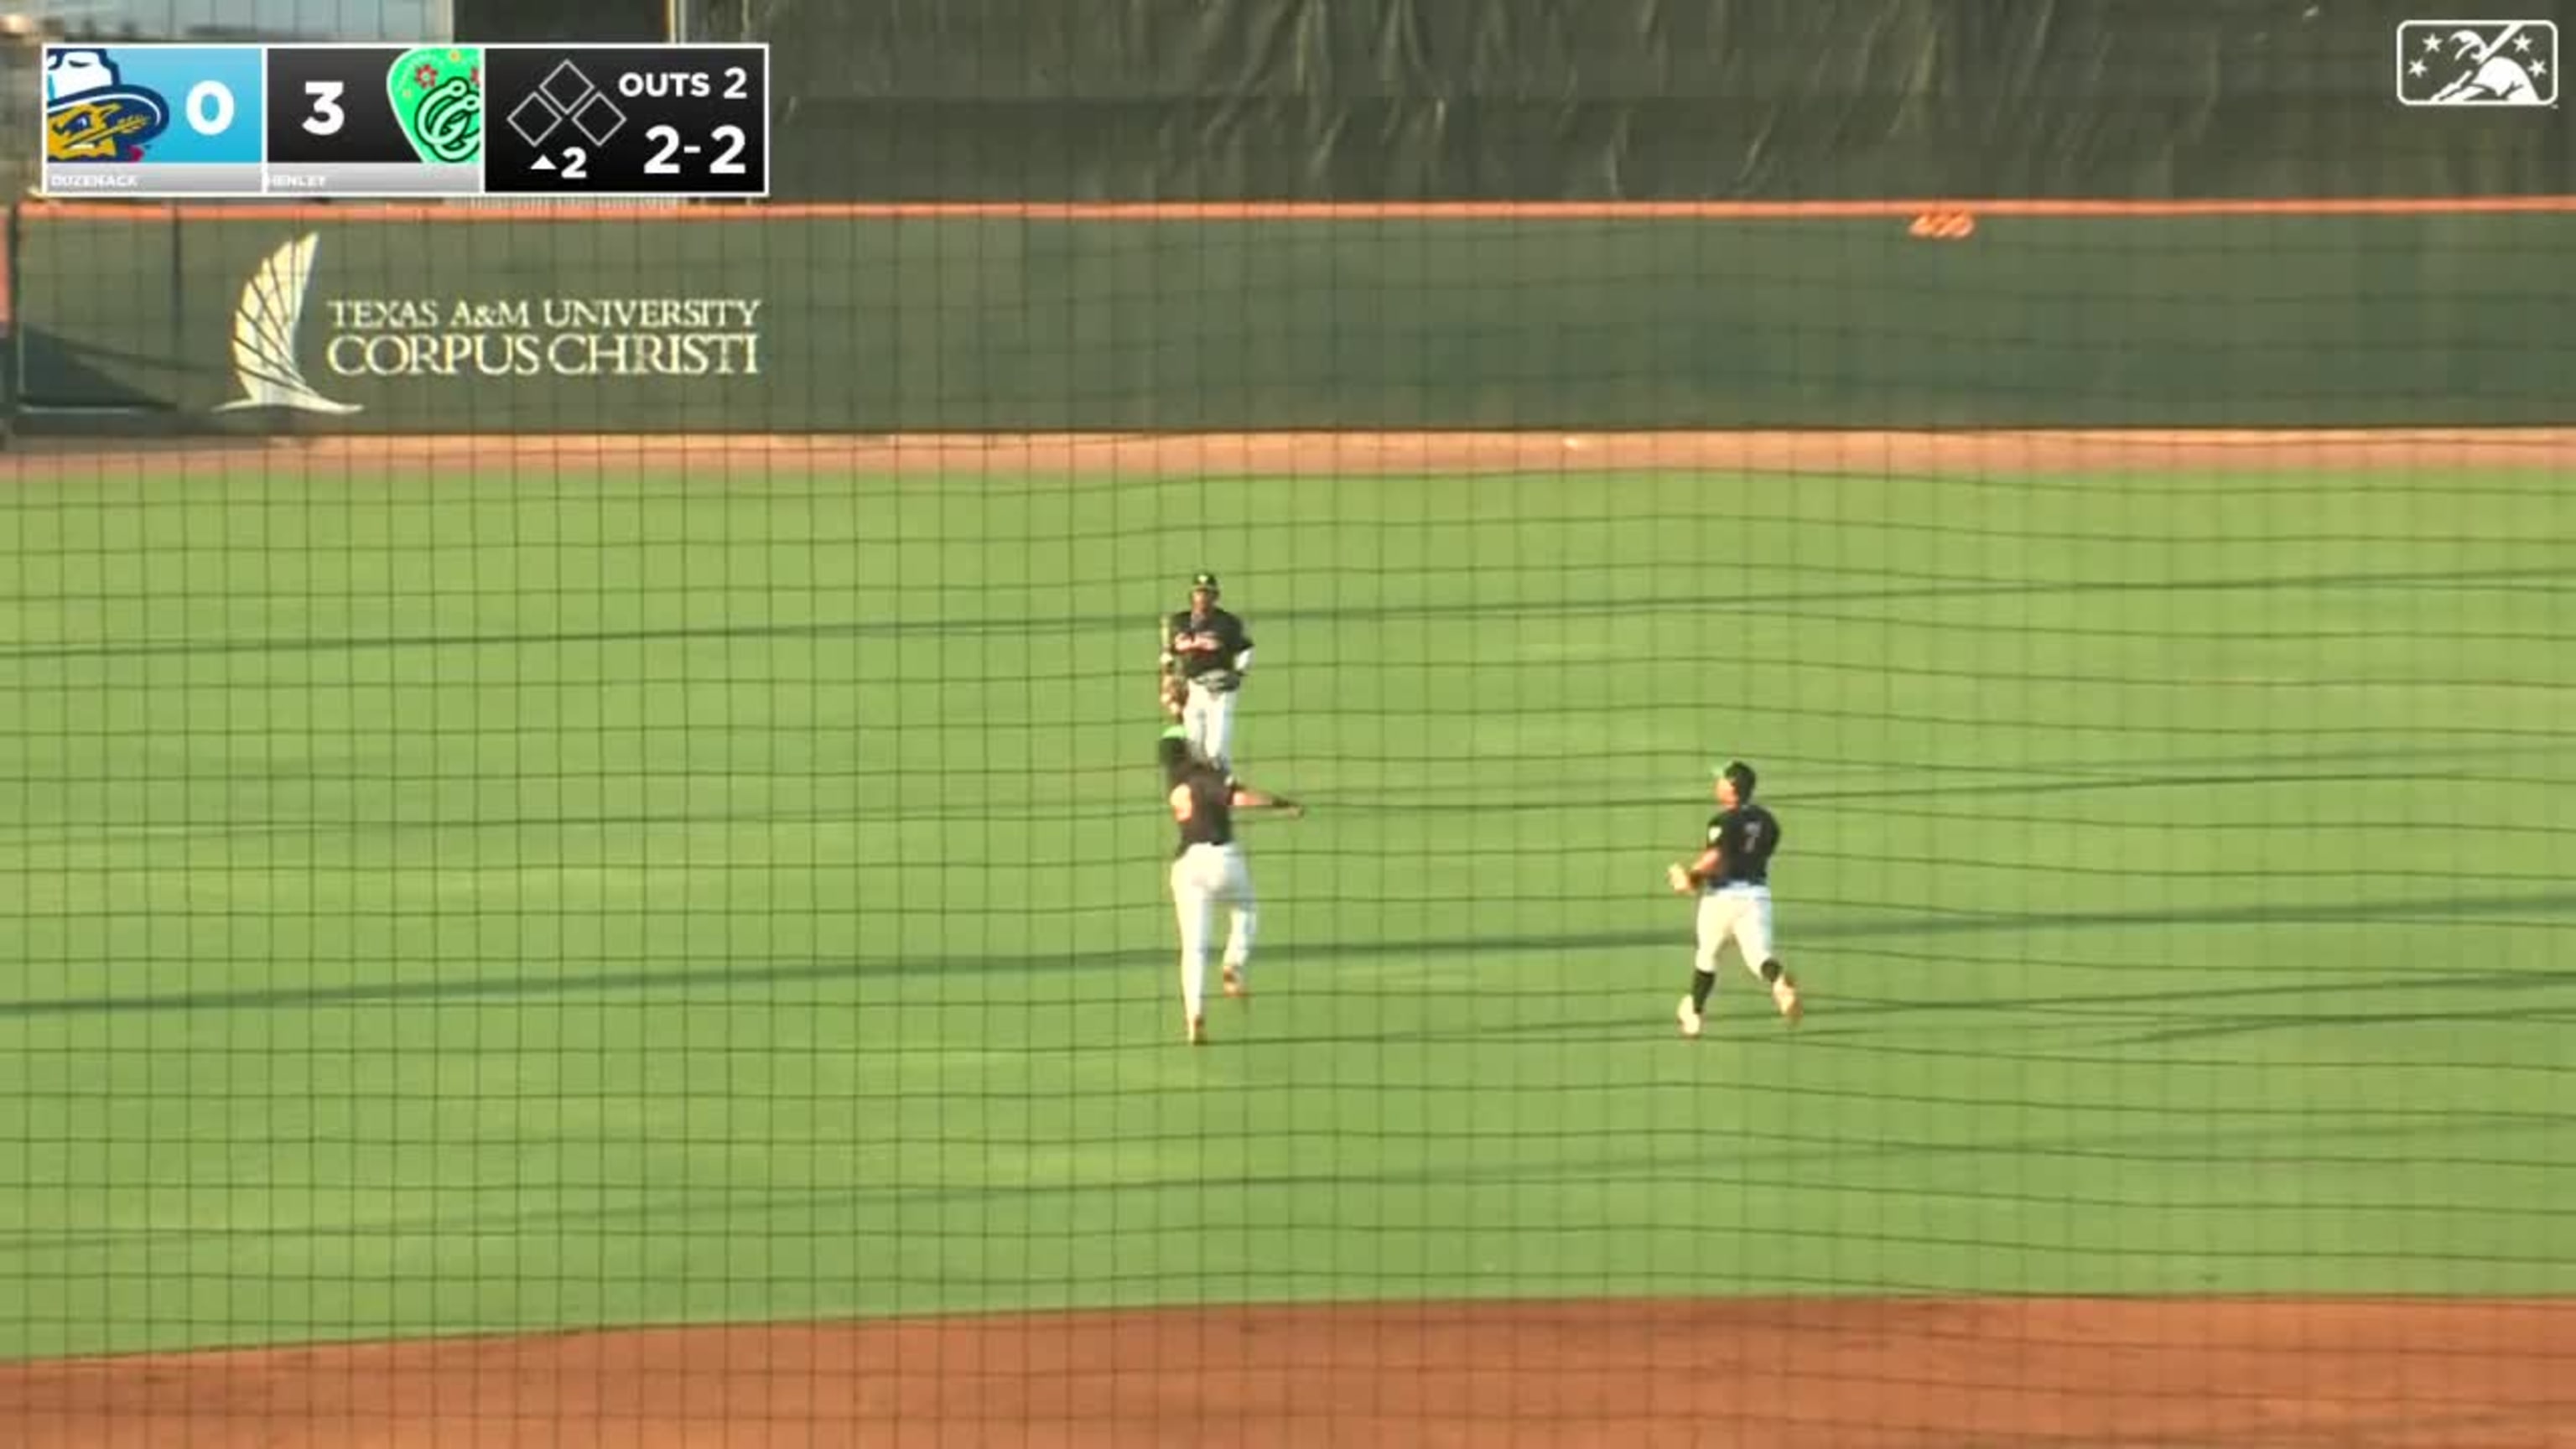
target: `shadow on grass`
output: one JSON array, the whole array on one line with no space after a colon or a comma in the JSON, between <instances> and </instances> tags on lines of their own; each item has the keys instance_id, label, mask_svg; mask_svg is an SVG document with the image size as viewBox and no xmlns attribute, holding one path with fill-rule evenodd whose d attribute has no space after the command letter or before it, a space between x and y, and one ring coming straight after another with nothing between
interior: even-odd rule
<instances>
[{"instance_id":1,"label":"shadow on grass","mask_svg":"<svg viewBox=\"0 0 2576 1449\"><path fill-rule=\"evenodd\" d=\"M1702 617L1869 603L1905 604L1957 599L2212 593L2343 587L2501 587L2552 594L2576 589L2563 568L2528 567L2429 571L2403 570L2265 574L2143 581L1923 580L1865 588L1687 595L1638 595L1588 599L1410 603L1268 610L1261 619L1273 628L1324 628L1398 618L1410 622L1446 619L1481 621L1527 617L1581 618L1648 613ZM838 620L793 624L712 624L628 629L468 632L26 644L0 648L0 663L135 659L187 655L288 654L357 650L410 650L886 638L1030 638L1131 629L1132 614L1088 613L923 620Z\"/></svg>"},{"instance_id":2,"label":"shadow on grass","mask_svg":"<svg viewBox=\"0 0 2576 1449\"><path fill-rule=\"evenodd\" d=\"M1161 969L1168 953L1155 950L1077 950L996 955L750 961L698 967L546 970L529 974L33 999L0 1001L0 1020L100 1014L305 1008L373 1003L455 1004L617 993L714 992L875 976L958 976ZM2016 913L1946 912L1821 921L1799 933L1800 943L2006 935L2026 932L2141 928L2202 930L2225 926L2461 921L2559 917L2576 911L2576 890L2458 897L2381 897L2319 904L2227 906L2178 917L2164 910L2106 910ZM1685 939L1662 929L1584 934L1536 934L1300 943L1289 959L1302 964L1387 958L1472 959L1481 955L1678 949ZM2197 981L2187 993L2161 980L2153 991L1954 1003L1891 1003L1883 1010L2000 1010L2224 999L2228 989ZM2348 982L2337 988L2302 982L2241 989L2251 996L2311 997L2323 990L2390 989ZM2559 984L2562 978L2536 973L2493 973L2480 979L2488 990ZM2462 984L2462 978L2429 973L2404 985ZM305 969L357 970L355 963L315 961Z\"/></svg>"},{"instance_id":3,"label":"shadow on grass","mask_svg":"<svg viewBox=\"0 0 2576 1449\"><path fill-rule=\"evenodd\" d=\"M765 1232L770 1214L877 1217L904 1211L1092 1197L1104 1193L1278 1193L1359 1188L1407 1192L1500 1184L1611 1188L1636 1184L1700 1187L1813 1186L1816 1167L2038 1157L2182 1164L2245 1162L2276 1168L2314 1161L2346 1167L2397 1141L2451 1141L2479 1127L2543 1131L2541 1120L2457 1118L2400 1123L2373 1117L2333 1123L2286 1115L2276 1125L2210 1128L2198 1124L2108 1132L2089 1130L1970 1138L1856 1137L1810 1140L1782 1132L1717 1130L1635 1150L1644 1134L1618 1142L1628 1149L1559 1155L1553 1139L1543 1162L1492 1152L1398 1166L1333 1163L1302 1171L1120 1173L1115 1181L1018 1179L967 1183L889 1180L801 1189L628 1190L636 1200L605 1206L396 1217L369 1222L200 1224L172 1227L0 1231L0 1255L115 1250L188 1239L251 1243L313 1238L404 1241L506 1232L646 1230L682 1234L693 1220L709 1235ZM1847 1190L1886 1190L1866 1181Z\"/></svg>"}]
</instances>

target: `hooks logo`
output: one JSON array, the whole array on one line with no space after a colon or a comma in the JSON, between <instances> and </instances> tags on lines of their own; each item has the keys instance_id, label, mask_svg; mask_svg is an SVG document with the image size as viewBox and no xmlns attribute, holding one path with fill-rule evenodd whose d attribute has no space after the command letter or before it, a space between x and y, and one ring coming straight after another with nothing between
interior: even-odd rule
<instances>
[{"instance_id":1,"label":"hooks logo","mask_svg":"<svg viewBox=\"0 0 2576 1449\"><path fill-rule=\"evenodd\" d=\"M404 53L388 71L387 85L395 116L413 150L423 162L436 165L470 164L482 155L483 101L479 47L447 48L422 47Z\"/></svg>"},{"instance_id":2,"label":"hooks logo","mask_svg":"<svg viewBox=\"0 0 2576 1449\"><path fill-rule=\"evenodd\" d=\"M318 235L309 233L278 247L246 281L237 304L232 344L233 368L242 396L215 409L219 412L277 409L334 415L359 413L360 405L335 401L319 395L304 378L296 353L296 340L310 287Z\"/></svg>"}]
</instances>

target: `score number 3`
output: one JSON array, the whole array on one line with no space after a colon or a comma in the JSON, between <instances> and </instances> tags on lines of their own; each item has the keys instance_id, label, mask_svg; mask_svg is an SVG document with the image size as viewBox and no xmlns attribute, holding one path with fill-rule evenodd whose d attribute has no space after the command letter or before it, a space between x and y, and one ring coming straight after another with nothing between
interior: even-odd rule
<instances>
[{"instance_id":1,"label":"score number 3","mask_svg":"<svg viewBox=\"0 0 2576 1449\"><path fill-rule=\"evenodd\" d=\"M301 122L302 129L314 136L336 135L342 128L347 118L338 101L345 91L345 82L325 79L308 81L305 90L312 103L312 113Z\"/></svg>"},{"instance_id":2,"label":"score number 3","mask_svg":"<svg viewBox=\"0 0 2576 1449\"><path fill-rule=\"evenodd\" d=\"M709 162L708 170L710 175L744 175L746 170L740 158L747 144L746 136L741 127L731 124L714 127L710 134L715 139L724 143L718 155ZM673 159L682 149L680 136L676 128L666 123L649 128L647 138L657 143L656 153L645 163L645 173L655 175L677 175L682 168Z\"/></svg>"}]
</instances>

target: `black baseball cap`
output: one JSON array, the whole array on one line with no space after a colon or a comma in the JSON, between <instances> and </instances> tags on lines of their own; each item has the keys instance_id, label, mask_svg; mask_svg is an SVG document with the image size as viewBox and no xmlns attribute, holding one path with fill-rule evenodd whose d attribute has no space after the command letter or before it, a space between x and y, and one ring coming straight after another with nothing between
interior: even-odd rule
<instances>
[{"instance_id":1,"label":"black baseball cap","mask_svg":"<svg viewBox=\"0 0 2576 1449\"><path fill-rule=\"evenodd\" d=\"M1217 576L1209 572L1200 572L1194 575L1191 585L1193 591L1199 590L1218 591L1219 587Z\"/></svg>"}]
</instances>

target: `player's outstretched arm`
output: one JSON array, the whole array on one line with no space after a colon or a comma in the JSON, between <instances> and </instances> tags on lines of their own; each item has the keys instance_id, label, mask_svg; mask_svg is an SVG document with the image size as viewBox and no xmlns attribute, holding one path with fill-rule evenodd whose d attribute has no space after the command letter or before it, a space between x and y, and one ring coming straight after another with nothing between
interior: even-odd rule
<instances>
[{"instance_id":1,"label":"player's outstretched arm","mask_svg":"<svg viewBox=\"0 0 2576 1449\"><path fill-rule=\"evenodd\" d=\"M1302 804L1283 795L1251 788L1238 782L1233 789L1232 804L1237 809L1276 809L1286 814L1291 818L1302 818L1305 809Z\"/></svg>"}]
</instances>

